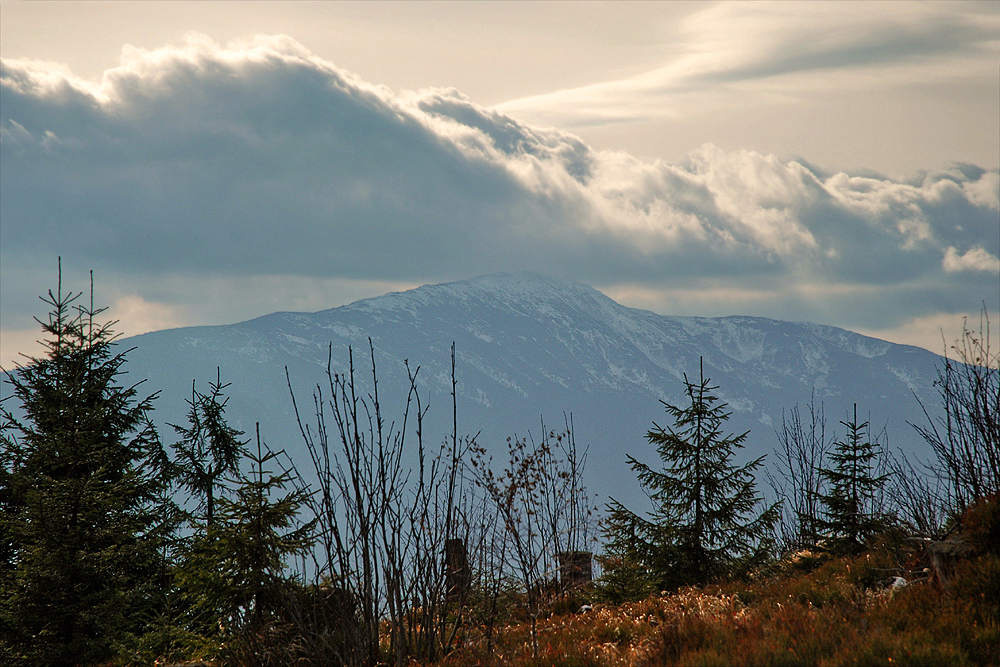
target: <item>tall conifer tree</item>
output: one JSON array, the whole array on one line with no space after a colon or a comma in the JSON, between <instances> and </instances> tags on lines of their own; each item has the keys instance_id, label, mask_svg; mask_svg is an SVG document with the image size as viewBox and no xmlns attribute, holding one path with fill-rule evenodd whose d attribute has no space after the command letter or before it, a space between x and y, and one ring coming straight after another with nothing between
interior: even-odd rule
<instances>
[{"instance_id":1,"label":"tall conifer tree","mask_svg":"<svg viewBox=\"0 0 1000 667\"><path fill-rule=\"evenodd\" d=\"M96 324L95 319L103 310L90 305L77 305L81 293L62 294L60 273L59 287L42 299L52 310L44 323L46 354L5 375L19 409L1 406L0 456L4 466L2 530L10 556L6 575L0 581L0 638L9 663L52 667L95 663L109 659L142 630L142 618L163 570L162 539L170 529L169 514L162 505L166 459L148 416L154 396L138 400L136 386L122 387L117 382L126 353L113 351L111 324Z\"/></svg>"},{"instance_id":2,"label":"tall conifer tree","mask_svg":"<svg viewBox=\"0 0 1000 667\"><path fill-rule=\"evenodd\" d=\"M748 433L724 436L722 428L730 413L713 393L717 388L703 375L703 365L698 383L685 379L685 392L690 402L685 408L663 403L675 426L664 429L656 424L646 435L649 443L655 446L664 465L658 471L630 456L628 461L655 508L645 516L634 513L613 499L609 506L609 518L606 525L609 538L609 553L645 569L659 587L671 589L683 585L701 583L751 565L766 554L769 535L778 517L776 504L758 511L761 498L757 493L754 473L761 467L763 456L740 467L731 463L735 452L742 447Z\"/></svg>"}]
</instances>

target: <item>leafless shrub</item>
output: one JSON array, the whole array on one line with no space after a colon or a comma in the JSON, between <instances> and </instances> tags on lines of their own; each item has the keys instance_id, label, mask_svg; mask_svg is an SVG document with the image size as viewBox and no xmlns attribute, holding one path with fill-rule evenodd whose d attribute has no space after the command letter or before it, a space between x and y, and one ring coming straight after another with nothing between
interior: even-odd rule
<instances>
[{"instance_id":1,"label":"leafless shrub","mask_svg":"<svg viewBox=\"0 0 1000 667\"><path fill-rule=\"evenodd\" d=\"M299 605L297 625L310 654L336 653L341 664L370 666L383 661L403 666L412 660L437 661L478 631L490 651L507 596L523 600L533 619L538 616L557 552L586 549L593 541L590 500L581 481L587 453L578 451L570 417L562 434L543 430L542 441L511 439L509 467L500 475L493 475L485 450L474 438L458 436L454 345L451 360L452 432L435 452L425 447L424 420L427 411L418 389L419 368L407 368L408 391L399 422L387 422L382 406L374 347L369 340L371 373L366 392L357 378L352 350L346 374L332 373L332 348L327 366L327 382L313 393L314 424L303 422L292 391L293 405L316 479L311 508L317 519L318 545L312 565L315 592L333 584L350 603L331 608L315 601ZM349 632L330 632L335 614L342 614Z\"/></svg>"},{"instance_id":2,"label":"leafless shrub","mask_svg":"<svg viewBox=\"0 0 1000 667\"><path fill-rule=\"evenodd\" d=\"M949 513L958 518L976 499L1000 493L1000 354L991 350L989 317L985 306L982 311L978 331L970 327L967 321L963 322L962 337L950 348L956 358L949 358L946 348L943 368L939 369L937 382L944 415L936 419L931 418L925 407L926 425L912 425L933 450L936 460L931 466L931 471L943 484L942 499Z\"/></svg>"},{"instance_id":3,"label":"leafless shrub","mask_svg":"<svg viewBox=\"0 0 1000 667\"><path fill-rule=\"evenodd\" d=\"M345 650L345 664L372 665L387 659L400 666L412 658L434 661L449 651L457 640L467 612L470 585L449 587L449 574L443 546L459 539L467 548L467 561L476 563L491 534L482 502L465 473L464 457L475 445L475 437L458 437L454 345L452 349L452 433L435 453L429 454L424 442L424 418L426 413L417 384L419 369L406 365L409 386L400 422L387 422L382 406L374 347L369 340L371 391L364 392L356 375L353 350L349 350L349 365L347 374L332 373L332 349L327 363L327 384L313 393L315 424L305 424L294 405L301 433L307 447L317 482L312 507L318 522L319 545L312 568L319 579L339 582L356 606L357 630L353 652ZM411 470L403 454L410 446L415 448L417 467ZM304 631L313 631L304 620Z\"/></svg>"},{"instance_id":4,"label":"leafless shrub","mask_svg":"<svg viewBox=\"0 0 1000 667\"><path fill-rule=\"evenodd\" d=\"M510 437L507 442L507 464L497 473L484 447L476 446L471 464L475 468L478 484L485 492L503 531L493 536L512 563L510 570L495 573L493 583L496 591L503 575L516 580L523 595L523 605L530 619L533 656L538 656L537 622L551 592L552 580L559 552L586 550L593 542L592 502L581 482L587 452L580 455L577 450L571 419L567 418L565 432L546 431L543 422L541 439Z\"/></svg>"},{"instance_id":5,"label":"leafless shrub","mask_svg":"<svg viewBox=\"0 0 1000 667\"><path fill-rule=\"evenodd\" d=\"M791 550L816 544L819 537L819 522L821 518L821 497L824 492L825 481L820 471L826 464L826 458L834 438L826 435L826 421L823 403L817 407L814 394L808 405L808 417L804 419L798 405L792 407L787 416L783 414L781 430L776 431L778 446L773 450L777 465L774 475L769 468L765 470L766 478L778 498L784 499L781 509L779 537L783 550Z\"/></svg>"},{"instance_id":6,"label":"leafless shrub","mask_svg":"<svg viewBox=\"0 0 1000 667\"><path fill-rule=\"evenodd\" d=\"M925 537L939 537L943 535L947 519L946 500L946 482L940 478L914 466L905 453L901 451L893 459L891 465L892 472L890 488L888 494L892 499L892 505L901 524L910 531Z\"/></svg>"}]
</instances>

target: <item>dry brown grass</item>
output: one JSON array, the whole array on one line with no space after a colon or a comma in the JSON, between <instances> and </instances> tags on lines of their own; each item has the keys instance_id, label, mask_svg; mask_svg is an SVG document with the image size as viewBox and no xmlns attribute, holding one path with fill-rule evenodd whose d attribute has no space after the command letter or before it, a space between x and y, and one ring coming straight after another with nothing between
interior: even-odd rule
<instances>
[{"instance_id":1,"label":"dry brown grass","mask_svg":"<svg viewBox=\"0 0 1000 667\"><path fill-rule=\"evenodd\" d=\"M929 581L919 581L895 592L885 585L880 559L872 555L828 561L811 572L787 572L750 584L728 584L684 589L675 594L654 596L644 601L618 605L594 604L591 611L550 616L539 623L539 657L532 657L529 624L515 621L500 628L491 653L474 627L468 629L464 645L438 664L526 667L609 667L673 665L816 665L827 667L846 665L1000 665L1000 557L985 555L962 564L948 589Z\"/></svg>"}]
</instances>

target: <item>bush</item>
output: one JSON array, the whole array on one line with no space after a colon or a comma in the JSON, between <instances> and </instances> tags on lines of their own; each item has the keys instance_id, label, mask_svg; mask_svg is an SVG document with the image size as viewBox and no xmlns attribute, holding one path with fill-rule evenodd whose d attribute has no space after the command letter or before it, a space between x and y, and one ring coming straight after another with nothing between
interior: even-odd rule
<instances>
[{"instance_id":1,"label":"bush","mask_svg":"<svg viewBox=\"0 0 1000 667\"><path fill-rule=\"evenodd\" d=\"M969 601L979 610L979 623L1000 622L1000 555L986 554L977 558L961 563L957 566L952 586L952 594L959 599Z\"/></svg>"},{"instance_id":2,"label":"bush","mask_svg":"<svg viewBox=\"0 0 1000 667\"><path fill-rule=\"evenodd\" d=\"M614 556L615 557L599 557L598 560L602 568L603 574L595 583L595 596L600 601L612 604L621 604L625 602L634 602L642 600L658 592L656 582L647 569L634 559Z\"/></svg>"}]
</instances>

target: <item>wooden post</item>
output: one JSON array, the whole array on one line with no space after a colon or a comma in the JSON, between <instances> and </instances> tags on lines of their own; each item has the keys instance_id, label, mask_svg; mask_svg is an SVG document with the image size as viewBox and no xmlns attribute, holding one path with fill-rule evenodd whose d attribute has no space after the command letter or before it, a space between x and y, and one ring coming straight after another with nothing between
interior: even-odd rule
<instances>
[{"instance_id":1,"label":"wooden post","mask_svg":"<svg viewBox=\"0 0 1000 667\"><path fill-rule=\"evenodd\" d=\"M464 540L459 538L445 540L445 553L446 595L447 599L460 599L465 596L471 581L471 571L468 563L466 546Z\"/></svg>"},{"instance_id":2,"label":"wooden post","mask_svg":"<svg viewBox=\"0 0 1000 667\"><path fill-rule=\"evenodd\" d=\"M556 553L558 563L561 589L566 590L583 585L592 581L592 552L586 551L570 551Z\"/></svg>"}]
</instances>

